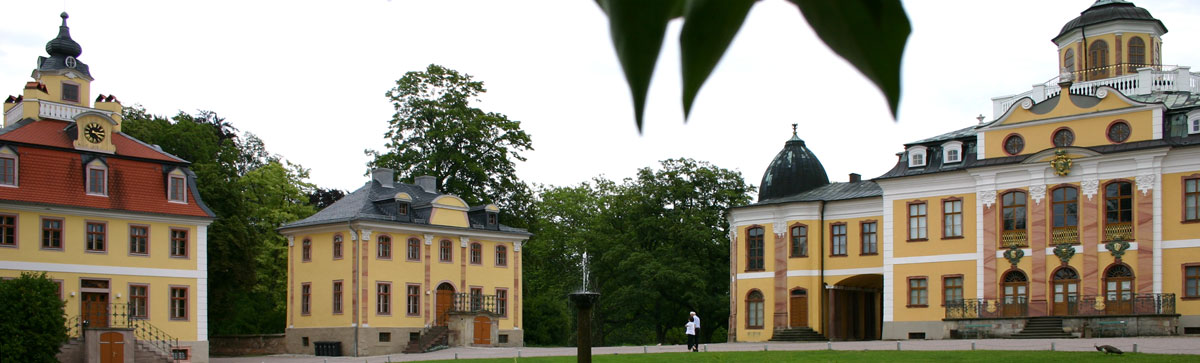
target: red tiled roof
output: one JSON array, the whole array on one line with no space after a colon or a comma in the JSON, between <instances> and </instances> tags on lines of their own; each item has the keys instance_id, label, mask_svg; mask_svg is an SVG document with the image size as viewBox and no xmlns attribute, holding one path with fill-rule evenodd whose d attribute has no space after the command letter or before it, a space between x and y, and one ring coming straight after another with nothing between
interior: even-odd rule
<instances>
[{"instance_id":1,"label":"red tiled roof","mask_svg":"<svg viewBox=\"0 0 1200 363\"><path fill-rule=\"evenodd\" d=\"M73 123L64 121L44 119L27 124L0 136L0 141L9 141L63 148L74 148L73 141L64 130ZM117 132L112 136L111 140L116 148L116 155L173 162L183 162L185 161L159 151L128 136Z\"/></svg>"}]
</instances>

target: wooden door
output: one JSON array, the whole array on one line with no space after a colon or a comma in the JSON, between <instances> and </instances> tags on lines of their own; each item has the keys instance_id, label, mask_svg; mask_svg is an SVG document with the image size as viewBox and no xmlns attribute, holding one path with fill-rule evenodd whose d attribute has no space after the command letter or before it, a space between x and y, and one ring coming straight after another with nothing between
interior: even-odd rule
<instances>
[{"instance_id":1,"label":"wooden door","mask_svg":"<svg viewBox=\"0 0 1200 363\"><path fill-rule=\"evenodd\" d=\"M489 318L482 316L477 316L474 320L474 344L479 345L491 345L491 322Z\"/></svg>"},{"instance_id":2,"label":"wooden door","mask_svg":"<svg viewBox=\"0 0 1200 363\"><path fill-rule=\"evenodd\" d=\"M100 354L99 358L101 363L120 363L124 362L123 356L124 352L124 335L119 332L107 332L100 335L100 341L99 346L100 350Z\"/></svg>"},{"instance_id":3,"label":"wooden door","mask_svg":"<svg viewBox=\"0 0 1200 363\"><path fill-rule=\"evenodd\" d=\"M1132 288L1132 278L1108 278L1106 281L1106 301L1108 314L1128 314L1132 312L1133 293Z\"/></svg>"},{"instance_id":4,"label":"wooden door","mask_svg":"<svg viewBox=\"0 0 1200 363\"><path fill-rule=\"evenodd\" d=\"M1002 303L1003 307L1002 316L1024 316L1024 305L1027 301L1027 284L1024 282L1006 282L1004 285L1004 294Z\"/></svg>"},{"instance_id":5,"label":"wooden door","mask_svg":"<svg viewBox=\"0 0 1200 363\"><path fill-rule=\"evenodd\" d=\"M1053 286L1053 315L1073 315L1077 313L1078 293L1078 280L1068 280L1066 281L1054 281Z\"/></svg>"},{"instance_id":6,"label":"wooden door","mask_svg":"<svg viewBox=\"0 0 1200 363\"><path fill-rule=\"evenodd\" d=\"M81 314L88 323L88 327L95 328L101 328L108 327L108 293L96 293L82 292Z\"/></svg>"},{"instance_id":7,"label":"wooden door","mask_svg":"<svg viewBox=\"0 0 1200 363\"><path fill-rule=\"evenodd\" d=\"M790 327L808 327L808 309L806 290L795 290L791 292L790 305Z\"/></svg>"},{"instance_id":8,"label":"wooden door","mask_svg":"<svg viewBox=\"0 0 1200 363\"><path fill-rule=\"evenodd\" d=\"M453 307L454 288L447 284L440 284L437 290L435 307L436 306L435 324L438 326L446 326L448 322L447 313Z\"/></svg>"}]
</instances>

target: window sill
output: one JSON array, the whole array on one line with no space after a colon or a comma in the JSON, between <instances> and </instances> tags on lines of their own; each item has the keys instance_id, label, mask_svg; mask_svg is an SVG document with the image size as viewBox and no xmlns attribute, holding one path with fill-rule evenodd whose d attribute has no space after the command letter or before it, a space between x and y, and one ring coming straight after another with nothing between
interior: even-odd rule
<instances>
[{"instance_id":1,"label":"window sill","mask_svg":"<svg viewBox=\"0 0 1200 363\"><path fill-rule=\"evenodd\" d=\"M743 271L749 273L752 272L764 272L767 270L763 269L748 269L746 270Z\"/></svg>"},{"instance_id":2,"label":"window sill","mask_svg":"<svg viewBox=\"0 0 1200 363\"><path fill-rule=\"evenodd\" d=\"M1184 220L1179 223L1183 224L1189 224L1200 223L1200 219L1196 219L1194 220Z\"/></svg>"},{"instance_id":3,"label":"window sill","mask_svg":"<svg viewBox=\"0 0 1200 363\"><path fill-rule=\"evenodd\" d=\"M926 305L906 305L907 308L927 308L930 306Z\"/></svg>"},{"instance_id":4,"label":"window sill","mask_svg":"<svg viewBox=\"0 0 1200 363\"><path fill-rule=\"evenodd\" d=\"M134 257L149 257L149 254L147 253L128 253L129 256Z\"/></svg>"},{"instance_id":5,"label":"window sill","mask_svg":"<svg viewBox=\"0 0 1200 363\"><path fill-rule=\"evenodd\" d=\"M96 254L107 254L107 251L105 250L85 250L85 253Z\"/></svg>"},{"instance_id":6,"label":"window sill","mask_svg":"<svg viewBox=\"0 0 1200 363\"><path fill-rule=\"evenodd\" d=\"M170 258L179 259L188 259L190 258L186 255L171 255Z\"/></svg>"},{"instance_id":7,"label":"window sill","mask_svg":"<svg viewBox=\"0 0 1200 363\"><path fill-rule=\"evenodd\" d=\"M1184 296L1180 298L1185 301L1195 301L1200 300L1200 296Z\"/></svg>"},{"instance_id":8,"label":"window sill","mask_svg":"<svg viewBox=\"0 0 1200 363\"><path fill-rule=\"evenodd\" d=\"M185 201L177 200L168 200L169 203L182 204L189 204Z\"/></svg>"},{"instance_id":9,"label":"window sill","mask_svg":"<svg viewBox=\"0 0 1200 363\"><path fill-rule=\"evenodd\" d=\"M877 253L863 253L858 256L875 256L880 255Z\"/></svg>"},{"instance_id":10,"label":"window sill","mask_svg":"<svg viewBox=\"0 0 1200 363\"><path fill-rule=\"evenodd\" d=\"M381 257L377 256L376 259L377 260L391 261L393 259L390 257Z\"/></svg>"},{"instance_id":11,"label":"window sill","mask_svg":"<svg viewBox=\"0 0 1200 363\"><path fill-rule=\"evenodd\" d=\"M919 239L909 239L905 241L907 242L923 242L928 241L928 238L921 238Z\"/></svg>"},{"instance_id":12,"label":"window sill","mask_svg":"<svg viewBox=\"0 0 1200 363\"><path fill-rule=\"evenodd\" d=\"M848 257L848 255L846 254L840 254L836 255L829 255L829 257Z\"/></svg>"},{"instance_id":13,"label":"window sill","mask_svg":"<svg viewBox=\"0 0 1200 363\"><path fill-rule=\"evenodd\" d=\"M63 252L64 250L64 249L60 247L54 248L43 247L39 249L43 251L52 251Z\"/></svg>"},{"instance_id":14,"label":"window sill","mask_svg":"<svg viewBox=\"0 0 1200 363\"><path fill-rule=\"evenodd\" d=\"M17 248L18 246L18 245L14 243L15 244L0 244L0 248Z\"/></svg>"},{"instance_id":15,"label":"window sill","mask_svg":"<svg viewBox=\"0 0 1200 363\"><path fill-rule=\"evenodd\" d=\"M959 239L963 239L966 237L962 236L945 236L941 238L944 240L950 240Z\"/></svg>"}]
</instances>

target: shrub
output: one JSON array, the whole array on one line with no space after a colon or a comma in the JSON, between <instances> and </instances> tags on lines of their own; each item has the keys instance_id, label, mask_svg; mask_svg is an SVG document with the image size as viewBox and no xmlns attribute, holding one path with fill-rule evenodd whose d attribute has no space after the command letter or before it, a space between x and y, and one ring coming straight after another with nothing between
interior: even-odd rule
<instances>
[{"instance_id":1,"label":"shrub","mask_svg":"<svg viewBox=\"0 0 1200 363\"><path fill-rule=\"evenodd\" d=\"M43 362L57 362L56 356L62 345L68 338L64 309L65 303L58 296L58 286L42 272L37 273L23 272L19 278L0 282L0 336L5 338L0 340L0 361Z\"/></svg>"}]
</instances>

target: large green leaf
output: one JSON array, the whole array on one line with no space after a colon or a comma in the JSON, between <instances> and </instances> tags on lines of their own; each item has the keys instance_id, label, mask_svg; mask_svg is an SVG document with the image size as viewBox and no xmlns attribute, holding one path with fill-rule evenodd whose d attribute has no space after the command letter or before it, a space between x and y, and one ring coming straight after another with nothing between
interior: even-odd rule
<instances>
[{"instance_id":1,"label":"large green leaf","mask_svg":"<svg viewBox=\"0 0 1200 363\"><path fill-rule=\"evenodd\" d=\"M640 131L642 127L646 97L657 59L660 52L668 22L682 13L683 0L596 0L608 16L611 34L616 52L623 69L633 97L637 125Z\"/></svg>"},{"instance_id":2,"label":"large green leaf","mask_svg":"<svg viewBox=\"0 0 1200 363\"><path fill-rule=\"evenodd\" d=\"M683 100L685 119L690 112L693 102L703 84L714 69L743 23L755 0L688 0L685 6L684 15L685 20L680 37L683 83Z\"/></svg>"},{"instance_id":3,"label":"large green leaf","mask_svg":"<svg viewBox=\"0 0 1200 363\"><path fill-rule=\"evenodd\" d=\"M820 38L834 51L853 65L880 88L889 102L891 113L896 117L900 96L900 72L901 60L906 42L911 30L910 23L899 0L789 0L797 5L809 24Z\"/></svg>"}]
</instances>

